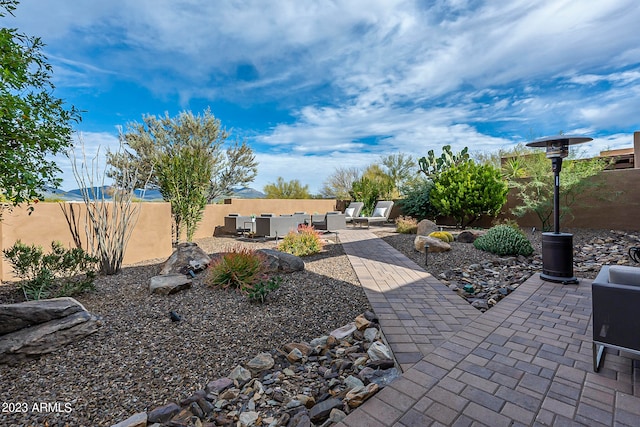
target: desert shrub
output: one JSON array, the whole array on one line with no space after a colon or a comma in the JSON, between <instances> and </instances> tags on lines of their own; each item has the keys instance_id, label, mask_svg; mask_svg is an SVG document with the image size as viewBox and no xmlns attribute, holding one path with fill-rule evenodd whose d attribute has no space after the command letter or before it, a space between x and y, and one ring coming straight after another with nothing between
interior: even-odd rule
<instances>
[{"instance_id":1,"label":"desert shrub","mask_svg":"<svg viewBox=\"0 0 640 427\"><path fill-rule=\"evenodd\" d=\"M225 289L232 288L244 293L248 293L258 281L265 279L266 267L265 261L266 257L261 253L250 249L237 246L217 259L213 260L208 271L207 283L211 286L218 287Z\"/></svg>"},{"instance_id":2,"label":"desert shrub","mask_svg":"<svg viewBox=\"0 0 640 427\"><path fill-rule=\"evenodd\" d=\"M81 248L65 249L60 242L52 242L50 253L45 254L41 246L27 245L18 240L11 248L3 250L4 255L21 281L19 285L27 300L35 300L53 297L72 296L95 288L93 283L95 272L99 260L91 256Z\"/></svg>"},{"instance_id":3,"label":"desert shrub","mask_svg":"<svg viewBox=\"0 0 640 427\"><path fill-rule=\"evenodd\" d=\"M261 303L264 303L269 294L280 287L282 280L280 276L276 276L267 280L261 280L256 283L249 289L247 289L247 295L250 301Z\"/></svg>"},{"instance_id":4,"label":"desert shrub","mask_svg":"<svg viewBox=\"0 0 640 427\"><path fill-rule=\"evenodd\" d=\"M417 234L417 219L407 216L400 216L395 220L396 228L396 232L404 234Z\"/></svg>"},{"instance_id":5,"label":"desert shrub","mask_svg":"<svg viewBox=\"0 0 640 427\"><path fill-rule=\"evenodd\" d=\"M321 251L324 244L318 232L312 226L302 225L298 228L298 232L293 231L288 233L278 245L278 250L298 256L305 256L317 253Z\"/></svg>"},{"instance_id":6,"label":"desert shrub","mask_svg":"<svg viewBox=\"0 0 640 427\"><path fill-rule=\"evenodd\" d=\"M450 243L454 241L454 238L452 234L446 231L437 231L430 233L429 236L430 237L436 238L443 241L443 242Z\"/></svg>"},{"instance_id":7,"label":"desert shrub","mask_svg":"<svg viewBox=\"0 0 640 427\"><path fill-rule=\"evenodd\" d=\"M492 227L486 234L477 238L474 242L474 246L478 249L494 253L500 255L520 255L529 256L534 252L530 242L523 233L508 225L503 224Z\"/></svg>"},{"instance_id":8,"label":"desert shrub","mask_svg":"<svg viewBox=\"0 0 640 427\"><path fill-rule=\"evenodd\" d=\"M517 222L513 219L508 218L505 218L501 219L497 219L491 222L493 226L500 225L506 225L512 228L522 234L526 237L526 235Z\"/></svg>"}]
</instances>

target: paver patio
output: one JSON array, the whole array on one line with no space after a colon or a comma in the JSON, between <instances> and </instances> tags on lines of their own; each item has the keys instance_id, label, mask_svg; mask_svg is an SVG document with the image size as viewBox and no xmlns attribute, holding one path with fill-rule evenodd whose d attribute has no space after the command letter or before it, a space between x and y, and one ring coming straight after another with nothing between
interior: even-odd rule
<instances>
[{"instance_id":1,"label":"paver patio","mask_svg":"<svg viewBox=\"0 0 640 427\"><path fill-rule=\"evenodd\" d=\"M340 239L370 302L380 320L381 328L403 372L402 377L381 391L350 414L340 425L346 427L451 425L456 426L543 426L547 425L640 426L640 369L628 355L609 351L599 373L592 372L591 280L581 280L578 285L562 285L543 281L536 274L490 310L482 314L420 267L368 230L350 229L340 231Z\"/></svg>"}]
</instances>

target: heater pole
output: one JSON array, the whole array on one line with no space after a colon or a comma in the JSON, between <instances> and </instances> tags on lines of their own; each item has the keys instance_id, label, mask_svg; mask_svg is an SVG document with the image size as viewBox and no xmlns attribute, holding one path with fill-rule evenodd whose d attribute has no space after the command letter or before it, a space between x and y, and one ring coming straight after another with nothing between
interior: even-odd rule
<instances>
[{"instance_id":1,"label":"heater pole","mask_svg":"<svg viewBox=\"0 0 640 427\"><path fill-rule=\"evenodd\" d=\"M554 173L554 233L559 235L560 231L560 191L560 185L559 176L562 166L562 157L556 157L552 159L552 169Z\"/></svg>"}]
</instances>

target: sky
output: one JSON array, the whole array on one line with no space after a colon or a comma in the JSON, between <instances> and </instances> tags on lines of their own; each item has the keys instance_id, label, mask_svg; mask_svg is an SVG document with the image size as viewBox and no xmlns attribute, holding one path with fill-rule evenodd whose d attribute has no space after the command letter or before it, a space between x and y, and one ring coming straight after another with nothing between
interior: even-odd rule
<instances>
[{"instance_id":1,"label":"sky","mask_svg":"<svg viewBox=\"0 0 640 427\"><path fill-rule=\"evenodd\" d=\"M633 147L633 131L640 131L640 4L635 0L484 0L320 0L108 0L22 0L13 17L2 18L3 25L42 38L53 71L54 95L83 111L82 121L74 126L77 158L82 144L90 160L97 151L118 150L118 127L141 121L144 115L176 115L186 110L201 114L208 107L231 134L231 139L246 140L256 154L259 175L250 186L259 190L279 177L287 181L296 179L317 194L328 176L342 167L363 168L390 154L404 153L420 157L447 144L457 151L467 146L472 153L489 153L540 137L562 133L589 136L595 140L580 147L583 154L596 154L601 150ZM68 157L55 158L63 172L63 189L77 188Z\"/></svg>"}]
</instances>

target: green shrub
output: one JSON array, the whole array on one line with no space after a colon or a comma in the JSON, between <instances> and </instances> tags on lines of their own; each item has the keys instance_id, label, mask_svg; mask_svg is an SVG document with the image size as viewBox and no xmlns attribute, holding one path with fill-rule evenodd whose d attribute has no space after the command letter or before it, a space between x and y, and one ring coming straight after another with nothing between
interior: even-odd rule
<instances>
[{"instance_id":1,"label":"green shrub","mask_svg":"<svg viewBox=\"0 0 640 427\"><path fill-rule=\"evenodd\" d=\"M443 241L443 242L450 243L454 241L455 240L452 234L446 231L437 231L430 233L429 236L430 237L436 238Z\"/></svg>"},{"instance_id":2,"label":"green shrub","mask_svg":"<svg viewBox=\"0 0 640 427\"><path fill-rule=\"evenodd\" d=\"M247 248L236 246L229 252L224 254L219 258L212 262L208 271L208 276L206 281L210 286L219 287L224 289L231 288L237 289L241 292L246 293L257 283L265 278L266 268L265 262L266 258L262 253Z\"/></svg>"},{"instance_id":3,"label":"green shrub","mask_svg":"<svg viewBox=\"0 0 640 427\"><path fill-rule=\"evenodd\" d=\"M250 301L264 303L269 293L279 288L282 281L281 277L277 276L266 280L261 280L254 284L250 289L246 289L247 295Z\"/></svg>"},{"instance_id":4,"label":"green shrub","mask_svg":"<svg viewBox=\"0 0 640 427\"><path fill-rule=\"evenodd\" d=\"M417 234L417 219L407 216L400 216L395 220L396 228L396 232L404 234Z\"/></svg>"},{"instance_id":5,"label":"green shrub","mask_svg":"<svg viewBox=\"0 0 640 427\"><path fill-rule=\"evenodd\" d=\"M409 182L401 189L404 195L404 198L398 201L399 206L404 214L420 220L427 218L432 218L437 215L437 211L433 206L430 199L430 193L434 183L430 180L422 178L418 178Z\"/></svg>"},{"instance_id":6,"label":"green shrub","mask_svg":"<svg viewBox=\"0 0 640 427\"><path fill-rule=\"evenodd\" d=\"M35 300L53 297L72 296L95 288L93 282L95 276L95 271L97 267L98 259L91 256L81 248L65 249L60 242L52 242L50 253L44 254L42 246L26 245L19 240L10 248L3 250L4 257L8 260L17 276L21 279L20 286L27 300Z\"/></svg>"},{"instance_id":7,"label":"green shrub","mask_svg":"<svg viewBox=\"0 0 640 427\"><path fill-rule=\"evenodd\" d=\"M302 225L298 228L298 232L293 231L287 234L279 244L277 248L278 250L298 256L305 256L317 253L321 251L324 244L318 232L311 226Z\"/></svg>"},{"instance_id":8,"label":"green shrub","mask_svg":"<svg viewBox=\"0 0 640 427\"><path fill-rule=\"evenodd\" d=\"M474 246L478 249L494 253L500 255L520 255L529 256L534 252L530 242L523 233L508 225L498 225L493 227L485 234L477 238L474 242Z\"/></svg>"},{"instance_id":9,"label":"green shrub","mask_svg":"<svg viewBox=\"0 0 640 427\"><path fill-rule=\"evenodd\" d=\"M479 165L470 160L454 166L439 174L430 195L432 203L442 215L451 216L455 219L458 226L464 228L484 215L496 216L500 211L506 200L508 189L506 182L502 180L500 171L490 165Z\"/></svg>"}]
</instances>

